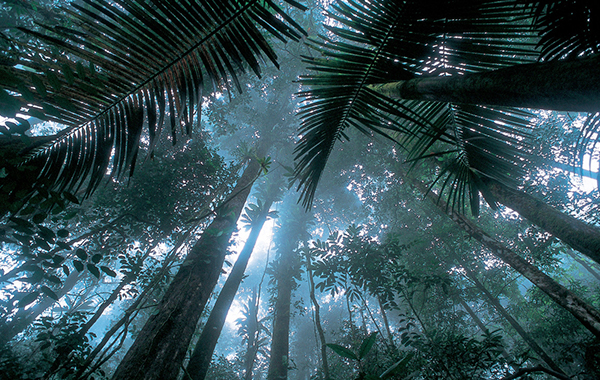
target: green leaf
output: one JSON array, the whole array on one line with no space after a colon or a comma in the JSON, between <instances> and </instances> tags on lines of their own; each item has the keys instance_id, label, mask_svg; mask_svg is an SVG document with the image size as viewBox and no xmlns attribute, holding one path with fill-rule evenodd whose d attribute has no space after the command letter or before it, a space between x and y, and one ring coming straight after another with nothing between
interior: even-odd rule
<instances>
[{"instance_id":1,"label":"green leaf","mask_svg":"<svg viewBox=\"0 0 600 380\"><path fill-rule=\"evenodd\" d=\"M75 268L78 272L82 272L84 270L84 266L82 262L74 259L73 264Z\"/></svg>"},{"instance_id":2,"label":"green leaf","mask_svg":"<svg viewBox=\"0 0 600 380\"><path fill-rule=\"evenodd\" d=\"M38 298L39 294L39 292L34 292L30 293L24 297L19 301L18 306L20 308L22 308L32 303Z\"/></svg>"},{"instance_id":3,"label":"green leaf","mask_svg":"<svg viewBox=\"0 0 600 380\"><path fill-rule=\"evenodd\" d=\"M66 265L62 265L63 273L64 271L65 275L69 276L70 274L70 270L68 266Z\"/></svg>"},{"instance_id":4,"label":"green leaf","mask_svg":"<svg viewBox=\"0 0 600 380\"><path fill-rule=\"evenodd\" d=\"M38 224L43 222L46 219L47 215L48 214L42 213L37 213L39 214L35 214L32 219L34 223Z\"/></svg>"},{"instance_id":5,"label":"green leaf","mask_svg":"<svg viewBox=\"0 0 600 380\"><path fill-rule=\"evenodd\" d=\"M371 349L376 341L377 337L377 332L372 332L370 335L365 338L361 344L359 351L359 358L361 359L365 357Z\"/></svg>"},{"instance_id":6,"label":"green leaf","mask_svg":"<svg viewBox=\"0 0 600 380\"><path fill-rule=\"evenodd\" d=\"M56 301L60 300L59 299L58 295L56 293L46 286L42 286L41 289L42 292L48 296Z\"/></svg>"},{"instance_id":7,"label":"green leaf","mask_svg":"<svg viewBox=\"0 0 600 380\"><path fill-rule=\"evenodd\" d=\"M100 273L98 268L95 265L91 264L87 264L87 268L94 276L98 278L100 277Z\"/></svg>"},{"instance_id":8,"label":"green leaf","mask_svg":"<svg viewBox=\"0 0 600 380\"><path fill-rule=\"evenodd\" d=\"M78 211L79 210L74 210L69 212L63 216L63 220L69 220L73 218L77 215Z\"/></svg>"},{"instance_id":9,"label":"green leaf","mask_svg":"<svg viewBox=\"0 0 600 380\"><path fill-rule=\"evenodd\" d=\"M88 255L84 249L78 248L75 253L77 257L78 257L83 261L87 260L88 256Z\"/></svg>"},{"instance_id":10,"label":"green leaf","mask_svg":"<svg viewBox=\"0 0 600 380\"><path fill-rule=\"evenodd\" d=\"M69 85L73 85L75 80L75 77L73 72L69 66L65 64L63 64L62 67L63 71L62 69L63 74Z\"/></svg>"},{"instance_id":11,"label":"green leaf","mask_svg":"<svg viewBox=\"0 0 600 380\"><path fill-rule=\"evenodd\" d=\"M56 245L62 249L67 250L71 250L71 249L70 245L65 242L61 241L58 241L57 240Z\"/></svg>"},{"instance_id":12,"label":"green leaf","mask_svg":"<svg viewBox=\"0 0 600 380\"><path fill-rule=\"evenodd\" d=\"M331 348L334 352L340 356L354 360L359 360L359 358L349 349L340 345L334 344L326 344L327 347Z\"/></svg>"},{"instance_id":13,"label":"green leaf","mask_svg":"<svg viewBox=\"0 0 600 380\"><path fill-rule=\"evenodd\" d=\"M59 80L55 73L52 71L48 70L46 73L48 80L52 86L55 91L60 91L62 87L62 85Z\"/></svg>"},{"instance_id":14,"label":"green leaf","mask_svg":"<svg viewBox=\"0 0 600 380\"><path fill-rule=\"evenodd\" d=\"M102 255L100 254L94 254L91 259L94 264L95 264L99 263L102 259Z\"/></svg>"},{"instance_id":15,"label":"green leaf","mask_svg":"<svg viewBox=\"0 0 600 380\"><path fill-rule=\"evenodd\" d=\"M33 226L33 224L26 220L21 218L15 217L14 216L9 218L9 219L16 224L21 227L32 228Z\"/></svg>"},{"instance_id":16,"label":"green leaf","mask_svg":"<svg viewBox=\"0 0 600 380\"><path fill-rule=\"evenodd\" d=\"M63 194L64 198L69 201L76 204L80 204L80 203L77 197L71 193L66 191L64 191Z\"/></svg>"},{"instance_id":17,"label":"green leaf","mask_svg":"<svg viewBox=\"0 0 600 380\"><path fill-rule=\"evenodd\" d=\"M386 370L385 372L380 375L380 378L384 379L396 373L405 368L409 361L413 358L415 354L412 352L410 352L402 359L398 361L387 369Z\"/></svg>"},{"instance_id":18,"label":"green leaf","mask_svg":"<svg viewBox=\"0 0 600 380\"><path fill-rule=\"evenodd\" d=\"M61 229L56 232L56 235L61 238L65 238L69 236L70 233L69 232L67 229Z\"/></svg>"},{"instance_id":19,"label":"green leaf","mask_svg":"<svg viewBox=\"0 0 600 380\"><path fill-rule=\"evenodd\" d=\"M34 85L38 93L42 98L46 98L47 94L47 90L46 87L42 81L37 75L33 74L32 75L32 82Z\"/></svg>"},{"instance_id":20,"label":"green leaf","mask_svg":"<svg viewBox=\"0 0 600 380\"><path fill-rule=\"evenodd\" d=\"M115 272L109 268L105 266L100 266L100 270L101 270L106 274L111 277L116 277L116 272Z\"/></svg>"},{"instance_id":21,"label":"green leaf","mask_svg":"<svg viewBox=\"0 0 600 380\"><path fill-rule=\"evenodd\" d=\"M76 65L76 68L77 74L81 80L85 80L86 78L86 71L81 61L78 61Z\"/></svg>"}]
</instances>

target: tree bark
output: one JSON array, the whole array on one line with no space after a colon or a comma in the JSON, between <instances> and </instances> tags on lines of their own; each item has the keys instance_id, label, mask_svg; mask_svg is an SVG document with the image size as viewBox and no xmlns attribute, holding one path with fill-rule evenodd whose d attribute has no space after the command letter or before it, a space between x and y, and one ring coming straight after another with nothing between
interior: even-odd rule
<instances>
[{"instance_id":1,"label":"tree bark","mask_svg":"<svg viewBox=\"0 0 600 380\"><path fill-rule=\"evenodd\" d=\"M165 380L176 379L182 366L189 344L199 319L220 275L230 238L234 230L253 183L260 171L260 166L256 160L252 159L239 180L226 204L220 207L214 219L188 254L175 277L166 291L156 313L150 317L140 332L137 338L117 368L113 380L145 380L156 379Z\"/></svg>"},{"instance_id":2,"label":"tree bark","mask_svg":"<svg viewBox=\"0 0 600 380\"><path fill-rule=\"evenodd\" d=\"M312 266L311 254L309 249L306 249L305 253L307 272L307 276L309 284L309 290L310 298L314 308L314 312L315 324L318 334L320 342L321 359L323 371L324 379L329 380L329 370L327 358L326 341L323 329L321 324L320 313L320 306L316 298L315 293L315 286L313 277Z\"/></svg>"},{"instance_id":3,"label":"tree bark","mask_svg":"<svg viewBox=\"0 0 600 380\"><path fill-rule=\"evenodd\" d=\"M267 380L286 380L289 363L289 331L290 319L291 297L294 285L292 256L295 252L292 251L284 253L278 269L277 290L277 297L275 303L272 337L269 366Z\"/></svg>"},{"instance_id":4,"label":"tree bark","mask_svg":"<svg viewBox=\"0 0 600 380\"><path fill-rule=\"evenodd\" d=\"M545 203L522 191L511 189L494 181L488 181L486 184L491 193L497 201L517 212L524 218L555 236L569 246L585 255L596 262L600 264L600 228L589 225L569 215L562 213Z\"/></svg>"},{"instance_id":5,"label":"tree bark","mask_svg":"<svg viewBox=\"0 0 600 380\"><path fill-rule=\"evenodd\" d=\"M419 78L370 86L373 90L392 98L497 106L504 106L582 112L600 112L600 71L596 68L600 67L600 56L589 58L517 65L496 70L462 75Z\"/></svg>"},{"instance_id":6,"label":"tree bark","mask_svg":"<svg viewBox=\"0 0 600 380\"><path fill-rule=\"evenodd\" d=\"M193 352L186 370L192 380L203 380L207 374L216 345L232 303L242 281L247 265L252 253L259 235L266 220L273 200L269 199L265 203L262 210L253 223L251 231L238 258L227 279L217 299Z\"/></svg>"}]
</instances>

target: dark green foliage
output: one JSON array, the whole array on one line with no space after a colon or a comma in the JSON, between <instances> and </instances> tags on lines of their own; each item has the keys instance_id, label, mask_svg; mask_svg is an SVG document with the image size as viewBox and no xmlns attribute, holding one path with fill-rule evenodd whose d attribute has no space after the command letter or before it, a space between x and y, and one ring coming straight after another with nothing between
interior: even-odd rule
<instances>
[{"instance_id":1,"label":"dark green foliage","mask_svg":"<svg viewBox=\"0 0 600 380\"><path fill-rule=\"evenodd\" d=\"M0 379L37 379L46 372L57 355L61 352L67 350L72 353L64 364L59 377L66 378L75 371L92 349L90 342L95 336L92 332L87 334L80 340L74 340L75 334L86 321L89 313L76 311L56 318L46 316L41 318L33 324L31 332L33 336L32 341L25 346L12 351L7 345L0 355ZM21 350L28 350L30 355L25 355ZM98 374L102 376L102 371Z\"/></svg>"},{"instance_id":2,"label":"dark green foliage","mask_svg":"<svg viewBox=\"0 0 600 380\"><path fill-rule=\"evenodd\" d=\"M480 337L469 337L456 332L439 330L430 333L427 337L421 335L411 343L417 349L417 353L411 361L405 373L409 373L413 370L418 371L424 379L474 379L495 379L503 377L505 365L501 356L504 345L502 335L498 331L487 332Z\"/></svg>"}]
</instances>

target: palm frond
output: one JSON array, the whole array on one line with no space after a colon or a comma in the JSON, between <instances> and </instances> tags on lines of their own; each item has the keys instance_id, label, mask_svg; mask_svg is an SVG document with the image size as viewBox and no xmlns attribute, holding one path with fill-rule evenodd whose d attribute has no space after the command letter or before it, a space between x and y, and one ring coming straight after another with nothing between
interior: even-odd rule
<instances>
[{"instance_id":1,"label":"palm frond","mask_svg":"<svg viewBox=\"0 0 600 380\"><path fill-rule=\"evenodd\" d=\"M545 60L551 60L580 57L586 55L600 54L600 2L593 0L551 0L525 1L525 3L531 6L534 13L536 30L539 30L540 39L539 44L541 52L540 59Z\"/></svg>"},{"instance_id":2,"label":"palm frond","mask_svg":"<svg viewBox=\"0 0 600 380\"><path fill-rule=\"evenodd\" d=\"M336 4L328 14L334 25L328 27L328 34L313 42L321 56L304 58L313 73L300 78L302 85L308 88L298 94L304 101L299 114L302 118L301 139L296 151L296 172L304 206L310 204L328 157L337 139L343 137L345 128L354 127L366 133L375 133L393 136L408 152L409 159L421 158L434 154L431 150L436 143L464 144L455 133L456 115L451 105L431 102L395 101L369 91L368 84L430 76L457 75L535 61L537 38L531 29L532 9L526 6L517 6L514 1L449 1L429 2L390 0L375 2L349 0ZM489 107L470 108L468 124L461 127L473 131L487 131L488 137L479 139L488 143L492 124L497 119L500 133L509 139L521 130L528 120L525 114L514 111L495 111ZM483 144L479 156L506 159L506 155L486 152L487 147ZM460 175L455 187L461 189L467 188L463 181L469 177ZM477 138L471 136L469 146L476 146ZM510 144L504 149L511 152Z\"/></svg>"},{"instance_id":3,"label":"palm frond","mask_svg":"<svg viewBox=\"0 0 600 380\"><path fill-rule=\"evenodd\" d=\"M83 0L65 9L66 16L71 17L76 29L46 27L46 33L30 32L46 43L32 48L15 66L3 68L0 83L22 107L19 112L68 125L70 131L31 157L28 164L43 167L38 179L50 187L61 190L76 189L87 183L86 195L91 193L109 168L114 177L134 168L143 131L146 125L148 136L147 147L151 150L167 118L173 143L181 133L190 133L206 87L212 85L214 90L233 85L241 90L239 74L249 70L260 76L260 67L268 60L277 66L277 57L270 44L268 35L282 40L299 38L305 32L285 12L280 6L270 0L168 0ZM290 5L302 8L296 1L286 0Z\"/></svg>"}]
</instances>

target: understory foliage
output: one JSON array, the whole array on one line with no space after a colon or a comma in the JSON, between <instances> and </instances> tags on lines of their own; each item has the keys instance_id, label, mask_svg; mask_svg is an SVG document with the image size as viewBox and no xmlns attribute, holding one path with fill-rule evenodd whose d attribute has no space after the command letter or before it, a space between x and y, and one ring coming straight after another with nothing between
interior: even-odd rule
<instances>
[{"instance_id":1,"label":"understory foliage","mask_svg":"<svg viewBox=\"0 0 600 380\"><path fill-rule=\"evenodd\" d=\"M313 380L395 379L418 380L599 379L600 373L600 219L598 134L600 126L600 3L596 0L341 0L330 2L283 0L9 0L0 5L0 379ZM222 329L215 349L204 353L201 337L209 334L211 316ZM205 376L190 368L212 362Z\"/></svg>"}]
</instances>

